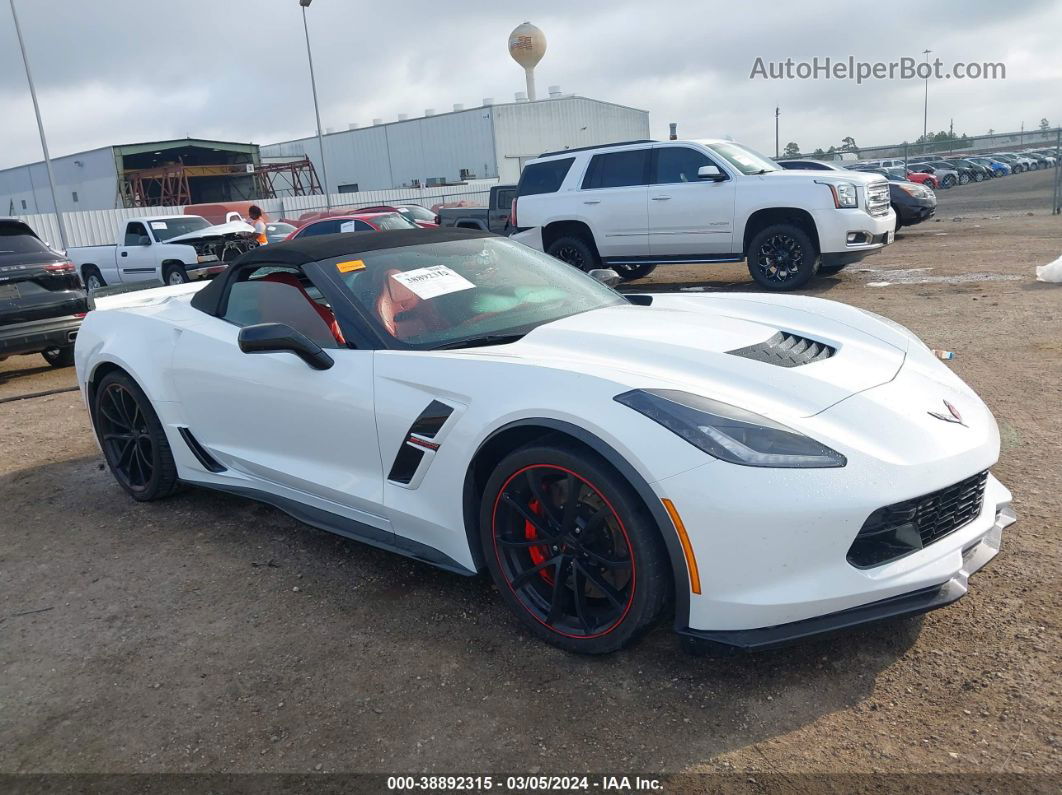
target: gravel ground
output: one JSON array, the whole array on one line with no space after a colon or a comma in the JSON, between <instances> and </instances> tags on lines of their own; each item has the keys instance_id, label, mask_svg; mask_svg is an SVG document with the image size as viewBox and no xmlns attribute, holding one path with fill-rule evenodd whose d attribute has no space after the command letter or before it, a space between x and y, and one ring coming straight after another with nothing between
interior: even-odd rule
<instances>
[{"instance_id":1,"label":"gravel ground","mask_svg":"<svg viewBox=\"0 0 1062 795\"><path fill-rule=\"evenodd\" d=\"M1037 284L1032 269L1062 254L1062 219L1048 216L1049 174L1033 173L940 193L940 219L903 231L891 248L805 291L873 310L911 327L933 347L957 351L952 367L985 398L1000 422L1004 451L995 472L1014 491L1019 520L1005 535L1003 554L974 578L967 598L923 618L890 622L781 651L751 656L694 658L664 626L631 649L600 660L570 656L531 639L506 612L486 578L462 578L308 528L269 507L197 489L149 506L131 502L104 470L77 392L0 403L0 772L366 771L405 772L741 771L746 775L874 771L1047 773L1062 772L1059 605L1062 446L1062 286ZM0 362L0 399L73 385L72 370L53 371L37 356ZM742 266L663 268L639 288L753 289Z\"/></svg>"}]
</instances>

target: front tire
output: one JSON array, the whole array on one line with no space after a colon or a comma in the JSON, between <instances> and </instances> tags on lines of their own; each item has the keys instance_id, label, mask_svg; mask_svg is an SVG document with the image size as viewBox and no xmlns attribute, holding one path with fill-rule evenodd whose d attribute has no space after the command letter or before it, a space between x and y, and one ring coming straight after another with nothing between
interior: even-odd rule
<instances>
[{"instance_id":1,"label":"front tire","mask_svg":"<svg viewBox=\"0 0 1062 795\"><path fill-rule=\"evenodd\" d=\"M164 281L166 285L173 286L187 283L190 281L183 265L173 265L167 266L164 272Z\"/></svg>"},{"instance_id":2,"label":"front tire","mask_svg":"<svg viewBox=\"0 0 1062 795\"><path fill-rule=\"evenodd\" d=\"M944 188L950 188L956 184L955 177L949 174L943 177L941 181L941 186Z\"/></svg>"},{"instance_id":3,"label":"front tire","mask_svg":"<svg viewBox=\"0 0 1062 795\"><path fill-rule=\"evenodd\" d=\"M49 365L55 368L62 368L74 365L74 345L65 345L47 349L41 352L43 357Z\"/></svg>"},{"instance_id":4,"label":"front tire","mask_svg":"<svg viewBox=\"0 0 1062 795\"><path fill-rule=\"evenodd\" d=\"M118 371L106 374L95 391L93 403L93 422L101 448L112 474L123 489L138 501L149 501L169 496L179 488L176 466L164 430L147 396L127 374Z\"/></svg>"},{"instance_id":5,"label":"front tire","mask_svg":"<svg viewBox=\"0 0 1062 795\"><path fill-rule=\"evenodd\" d=\"M556 239L548 248L546 253L585 272L599 267L599 259L593 247L588 241L581 237L573 235L568 235Z\"/></svg>"},{"instance_id":6,"label":"front tire","mask_svg":"<svg viewBox=\"0 0 1062 795\"><path fill-rule=\"evenodd\" d=\"M959 178L959 185L965 185L969 183L971 178L968 174L962 173Z\"/></svg>"},{"instance_id":7,"label":"front tire","mask_svg":"<svg viewBox=\"0 0 1062 795\"><path fill-rule=\"evenodd\" d=\"M630 644L657 621L671 594L672 582L666 552L654 521L628 483L601 458L570 444L536 444L511 452L495 468L484 490L480 512L480 530L485 562L505 602L533 634L551 644L569 651L588 654L609 653Z\"/></svg>"},{"instance_id":8,"label":"front tire","mask_svg":"<svg viewBox=\"0 0 1062 795\"><path fill-rule=\"evenodd\" d=\"M654 264L644 264L640 265L609 265L621 278L624 282L631 281L648 276L658 267Z\"/></svg>"},{"instance_id":9,"label":"front tire","mask_svg":"<svg viewBox=\"0 0 1062 795\"><path fill-rule=\"evenodd\" d=\"M802 288L817 272L819 265L819 256L810 238L800 227L790 224L775 224L762 229L750 241L747 258L750 275L761 286L772 291L788 291Z\"/></svg>"}]
</instances>

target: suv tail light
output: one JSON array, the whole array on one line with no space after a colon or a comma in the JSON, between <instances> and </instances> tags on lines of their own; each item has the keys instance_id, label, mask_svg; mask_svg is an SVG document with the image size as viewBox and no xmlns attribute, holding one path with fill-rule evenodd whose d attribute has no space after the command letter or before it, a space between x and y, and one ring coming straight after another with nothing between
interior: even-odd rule
<instances>
[{"instance_id":1,"label":"suv tail light","mask_svg":"<svg viewBox=\"0 0 1062 795\"><path fill-rule=\"evenodd\" d=\"M511 203L510 221L510 225L514 228L518 228L517 217L517 206L518 198L514 197Z\"/></svg>"},{"instance_id":2,"label":"suv tail light","mask_svg":"<svg viewBox=\"0 0 1062 795\"><path fill-rule=\"evenodd\" d=\"M52 263L44 265L43 268L46 272L53 273L72 273L76 272L76 267L74 263L67 261L68 262Z\"/></svg>"}]
</instances>

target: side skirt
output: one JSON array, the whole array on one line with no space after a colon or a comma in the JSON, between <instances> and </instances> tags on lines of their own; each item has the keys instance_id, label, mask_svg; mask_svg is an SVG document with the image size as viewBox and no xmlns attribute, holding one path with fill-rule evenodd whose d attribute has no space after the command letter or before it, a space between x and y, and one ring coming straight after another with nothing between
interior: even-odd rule
<instances>
[{"instance_id":1,"label":"side skirt","mask_svg":"<svg viewBox=\"0 0 1062 795\"><path fill-rule=\"evenodd\" d=\"M427 545L397 536L393 533L302 503L261 490L246 487L193 481L185 481L191 485L228 493L271 505L283 511L299 521L322 530L329 532L432 565L441 569L466 576L475 576L477 572L468 569L440 551Z\"/></svg>"}]
</instances>

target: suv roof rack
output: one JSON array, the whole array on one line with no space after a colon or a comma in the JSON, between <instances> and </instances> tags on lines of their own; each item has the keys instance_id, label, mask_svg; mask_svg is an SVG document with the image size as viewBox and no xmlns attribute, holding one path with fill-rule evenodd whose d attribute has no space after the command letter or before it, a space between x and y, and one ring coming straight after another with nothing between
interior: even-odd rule
<instances>
[{"instance_id":1,"label":"suv roof rack","mask_svg":"<svg viewBox=\"0 0 1062 795\"><path fill-rule=\"evenodd\" d=\"M654 139L643 139L588 146L541 153L538 157L545 157L590 150L610 148L638 144L659 142Z\"/></svg>"}]
</instances>

